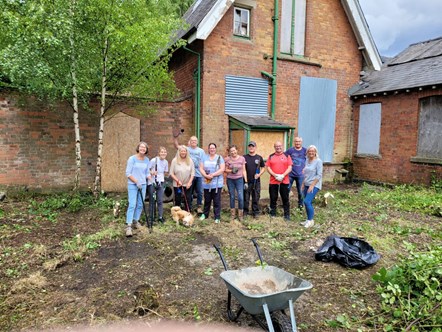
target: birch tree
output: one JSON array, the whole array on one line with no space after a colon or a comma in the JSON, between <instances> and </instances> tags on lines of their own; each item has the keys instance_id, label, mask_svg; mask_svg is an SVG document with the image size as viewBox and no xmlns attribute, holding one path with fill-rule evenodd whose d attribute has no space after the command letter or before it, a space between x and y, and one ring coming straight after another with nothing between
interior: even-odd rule
<instances>
[{"instance_id":1,"label":"birch tree","mask_svg":"<svg viewBox=\"0 0 442 332\"><path fill-rule=\"evenodd\" d=\"M28 92L42 96L67 100L73 109L76 147L76 171L74 188L78 188L80 182L81 150L79 124L79 103L86 102L93 96L97 95L100 100L100 115L98 127L98 144L96 173L93 190L96 195L100 192L104 125L104 120L107 112L121 97L144 98L152 102L173 95L175 87L172 77L167 68L167 64L172 48L179 46L181 42L173 43L173 33L183 26L175 12L170 14L162 1L130 0L123 1L113 0L0 0L0 15L6 36L0 39L3 45L0 55L0 69L14 85Z\"/></svg>"},{"instance_id":2,"label":"birch tree","mask_svg":"<svg viewBox=\"0 0 442 332\"><path fill-rule=\"evenodd\" d=\"M79 102L86 100L91 83L89 68L85 66L87 60L91 58L89 43L91 39L83 34L85 21L80 18L79 11L76 0L42 0L28 1L0 0L1 34L0 71L6 75L12 86L22 91L52 100L64 100L68 102L73 112L73 118L75 142L75 155L76 165L73 186L74 190L79 189L81 177L81 146L79 120Z\"/></svg>"},{"instance_id":3,"label":"birch tree","mask_svg":"<svg viewBox=\"0 0 442 332\"><path fill-rule=\"evenodd\" d=\"M97 47L100 47L101 58L100 103L100 119L98 133L98 145L96 171L96 175L94 183L94 194L100 193L104 123L105 115L121 96L136 98L145 98L151 102L169 97L175 93L175 87L172 75L168 70L167 65L172 49L180 44L172 45L173 32L182 26L181 21L171 16L162 15L162 6L155 4L149 3L144 0L120 1L96 0L91 15L95 17L97 31L95 35Z\"/></svg>"}]
</instances>

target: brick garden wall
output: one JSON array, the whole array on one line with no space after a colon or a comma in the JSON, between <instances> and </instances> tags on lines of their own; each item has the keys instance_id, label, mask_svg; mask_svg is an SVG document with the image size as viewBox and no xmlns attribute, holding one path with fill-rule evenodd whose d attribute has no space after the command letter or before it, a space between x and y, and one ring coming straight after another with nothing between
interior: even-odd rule
<instances>
[{"instance_id":1,"label":"brick garden wall","mask_svg":"<svg viewBox=\"0 0 442 332\"><path fill-rule=\"evenodd\" d=\"M0 188L8 187L27 188L38 191L59 190L72 190L75 171L75 152L74 131L72 111L67 104L61 103L54 105L50 105L31 97L23 97L13 91L1 91L0 99ZM138 112L140 108L128 103L117 106L114 110L124 112L141 120L141 140L147 141L151 150L151 156L156 154L159 145L165 145L169 152L168 159L172 159L175 154L172 137L172 129L179 118L185 128L192 128L192 99L185 99L174 103L160 103L156 105L157 110L148 114ZM90 104L92 111L81 111L79 116L80 124L82 164L81 169L81 186L84 190L92 186L95 174L99 117L98 116L99 102L95 101ZM151 105L146 104L145 109L152 109Z\"/></svg>"},{"instance_id":2,"label":"brick garden wall","mask_svg":"<svg viewBox=\"0 0 442 332\"><path fill-rule=\"evenodd\" d=\"M426 91L394 94L378 97L359 98L355 101L354 110L354 124L353 169L355 178L387 183L411 183L429 185L432 175L442 179L442 166L412 162L411 158L417 156L419 121L419 98L442 94L442 89ZM358 140L359 112L360 105L367 103L381 103L380 158L356 156Z\"/></svg>"}]
</instances>

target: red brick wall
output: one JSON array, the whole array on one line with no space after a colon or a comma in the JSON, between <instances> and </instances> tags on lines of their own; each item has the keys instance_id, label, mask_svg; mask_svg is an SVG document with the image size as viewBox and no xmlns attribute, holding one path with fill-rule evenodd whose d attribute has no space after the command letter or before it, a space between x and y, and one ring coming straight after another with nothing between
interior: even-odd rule
<instances>
[{"instance_id":1,"label":"red brick wall","mask_svg":"<svg viewBox=\"0 0 442 332\"><path fill-rule=\"evenodd\" d=\"M25 98L12 91L3 91L0 96L0 187L20 187L25 186L31 189L44 191L52 189L72 189L75 171L75 147L72 111L68 105L62 103L51 106L34 98ZM141 140L147 141L151 149L150 155L155 155L159 145L165 145L169 152L168 159L172 159L175 154L172 137L172 130L179 121L185 128L192 128L192 99L187 99L176 103L163 103L157 104L157 110L149 114L141 114L138 107L129 103L115 107L115 111L121 111L141 119ZM79 116L80 124L82 164L81 171L81 187L86 188L91 187L94 181L97 151L98 129L99 122L98 115L99 104L96 100L90 104L92 111L81 111Z\"/></svg>"},{"instance_id":2,"label":"red brick wall","mask_svg":"<svg viewBox=\"0 0 442 332\"><path fill-rule=\"evenodd\" d=\"M355 177L360 179L388 183L405 183L430 184L432 174L442 179L442 166L411 162L410 158L417 156L419 113L419 99L430 96L442 94L442 89L424 91L406 93L405 91L395 95L392 94L380 97L373 97L359 98L355 101L354 108L354 124L353 167ZM358 140L359 112L360 105L368 103L381 103L380 158L356 156Z\"/></svg>"}]
</instances>

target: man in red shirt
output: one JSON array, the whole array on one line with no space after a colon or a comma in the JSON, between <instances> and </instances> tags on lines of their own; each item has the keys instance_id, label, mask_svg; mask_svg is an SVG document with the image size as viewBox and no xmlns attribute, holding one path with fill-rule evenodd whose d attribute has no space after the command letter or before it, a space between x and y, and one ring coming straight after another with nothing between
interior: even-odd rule
<instances>
[{"instance_id":1,"label":"man in red shirt","mask_svg":"<svg viewBox=\"0 0 442 332\"><path fill-rule=\"evenodd\" d=\"M290 218L289 186L289 175L292 169L292 162L291 158L283 153L283 146L281 142L277 140L274 144L275 153L270 155L266 163L266 169L270 175L269 191L270 197L270 215L275 218L276 214L276 206L279 192L282 200L284 212L284 219L289 222Z\"/></svg>"}]
</instances>

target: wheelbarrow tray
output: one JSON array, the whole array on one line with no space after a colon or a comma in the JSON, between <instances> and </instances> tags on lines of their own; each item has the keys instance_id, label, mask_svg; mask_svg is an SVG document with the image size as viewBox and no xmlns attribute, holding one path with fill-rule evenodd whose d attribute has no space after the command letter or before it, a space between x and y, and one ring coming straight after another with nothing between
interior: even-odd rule
<instances>
[{"instance_id":1,"label":"wheelbarrow tray","mask_svg":"<svg viewBox=\"0 0 442 332\"><path fill-rule=\"evenodd\" d=\"M228 289L248 313L255 315L263 313L263 305L266 303L270 312L285 309L289 306L289 299L294 303L303 292L312 288L311 283L281 269L273 266L266 266L264 267L252 267L236 270L228 270L221 273L220 276L225 282Z\"/></svg>"}]
</instances>

